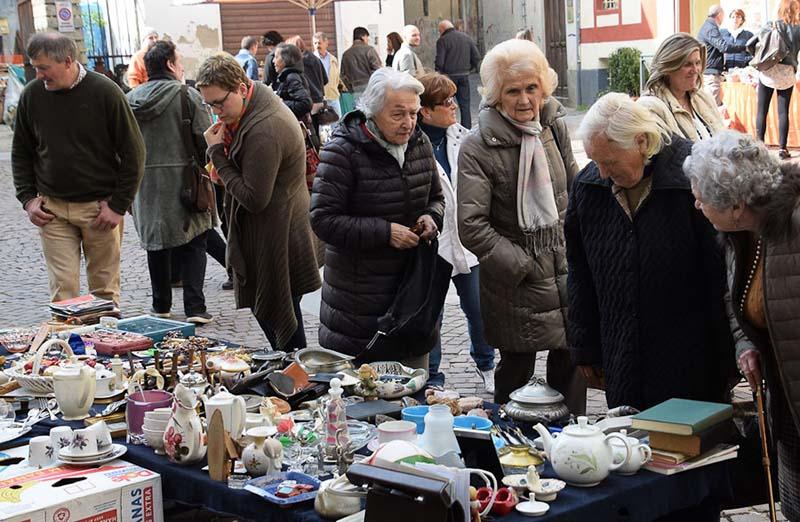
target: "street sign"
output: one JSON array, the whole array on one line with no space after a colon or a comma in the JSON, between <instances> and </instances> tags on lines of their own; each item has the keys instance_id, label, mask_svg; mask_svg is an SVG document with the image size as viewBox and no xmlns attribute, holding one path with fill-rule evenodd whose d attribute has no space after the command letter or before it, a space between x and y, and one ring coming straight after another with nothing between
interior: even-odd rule
<instances>
[{"instance_id":1,"label":"street sign","mask_svg":"<svg viewBox=\"0 0 800 522\"><path fill-rule=\"evenodd\" d=\"M75 30L73 19L72 3L71 0L56 0L55 2L56 14L59 32L74 32Z\"/></svg>"}]
</instances>

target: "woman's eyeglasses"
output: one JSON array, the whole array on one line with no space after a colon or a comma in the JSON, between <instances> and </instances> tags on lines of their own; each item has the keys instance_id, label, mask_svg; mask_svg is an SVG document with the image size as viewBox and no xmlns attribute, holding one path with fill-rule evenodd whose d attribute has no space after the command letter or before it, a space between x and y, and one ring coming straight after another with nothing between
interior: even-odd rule
<instances>
[{"instance_id":1,"label":"woman's eyeglasses","mask_svg":"<svg viewBox=\"0 0 800 522\"><path fill-rule=\"evenodd\" d=\"M224 104L231 93L233 91L229 91L221 100L217 101L208 102L204 102L204 105L207 107L220 110L223 108Z\"/></svg>"},{"instance_id":2,"label":"woman's eyeglasses","mask_svg":"<svg viewBox=\"0 0 800 522\"><path fill-rule=\"evenodd\" d=\"M455 97L450 97L434 105L437 106L441 106L450 107L455 106L457 102L456 101Z\"/></svg>"}]
</instances>

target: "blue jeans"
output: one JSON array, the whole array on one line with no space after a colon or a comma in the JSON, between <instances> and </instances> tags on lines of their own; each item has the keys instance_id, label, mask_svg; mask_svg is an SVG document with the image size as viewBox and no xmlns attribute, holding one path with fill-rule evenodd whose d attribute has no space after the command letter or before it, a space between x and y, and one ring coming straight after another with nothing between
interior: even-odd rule
<instances>
[{"instance_id":1,"label":"blue jeans","mask_svg":"<svg viewBox=\"0 0 800 522\"><path fill-rule=\"evenodd\" d=\"M471 344L470 349L470 354L478 369L482 371L492 370L494 366L494 348L487 343L484 337L480 306L479 273L479 266L475 265L471 270L471 273L455 275L452 279L455 285L460 302L460 306L466 317ZM437 341L429 355L429 384L444 384L444 375L438 371L441 360L441 335L439 335ZM441 327L443 316L443 310L439 319L439 327Z\"/></svg>"}]
</instances>

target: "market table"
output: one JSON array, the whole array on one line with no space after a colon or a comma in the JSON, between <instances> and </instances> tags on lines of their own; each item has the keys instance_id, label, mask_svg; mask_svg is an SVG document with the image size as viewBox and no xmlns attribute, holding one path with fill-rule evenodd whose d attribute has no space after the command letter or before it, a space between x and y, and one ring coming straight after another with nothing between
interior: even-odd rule
<instances>
[{"instance_id":1,"label":"market table","mask_svg":"<svg viewBox=\"0 0 800 522\"><path fill-rule=\"evenodd\" d=\"M729 80L722 83L723 101L727 108L731 123L731 128L756 136L757 99L756 86L742 82L734 82ZM789 124L788 147L800 147L800 96L796 91L791 100L789 110ZM773 94L767 119L767 126L765 136L765 144L779 146L777 100L777 94ZM795 87L795 92L800 86L800 81Z\"/></svg>"},{"instance_id":2,"label":"market table","mask_svg":"<svg viewBox=\"0 0 800 522\"><path fill-rule=\"evenodd\" d=\"M560 493L547 515L537 519L545 521L602 520L649 521L698 505L710 499L713 507L718 501L730 498L732 494L731 476L732 460L669 476L665 476L644 470L633 476L621 476L613 473L598 486L590 488L569 487ZM205 463L183 466L170 463L165 456L159 456L146 446L127 444L128 450L123 459L161 474L163 499L254 520L297 522L318 522L324 520L315 513L312 502L305 502L290 508L281 508L247 491L229 489L226 484L212 481L206 472L201 470ZM24 444L30 437L47 434L52 426L66 424L75 428L82 427L82 423L44 420L37 424L27 435L0 447ZM499 519L508 522L522 522L530 519L515 512ZM548 467L543 475L553 477L552 470ZM104 405L95 405L95 411L99 411ZM688 518L679 516L678 520Z\"/></svg>"}]
</instances>

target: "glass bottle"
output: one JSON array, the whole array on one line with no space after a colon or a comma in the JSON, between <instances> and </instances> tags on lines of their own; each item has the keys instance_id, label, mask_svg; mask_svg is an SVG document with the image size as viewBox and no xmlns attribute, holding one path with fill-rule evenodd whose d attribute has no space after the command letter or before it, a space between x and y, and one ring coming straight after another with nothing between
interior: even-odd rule
<instances>
[{"instance_id":1,"label":"glass bottle","mask_svg":"<svg viewBox=\"0 0 800 522\"><path fill-rule=\"evenodd\" d=\"M336 434L338 430L342 429L347 430L345 406L342 396L341 380L337 378L333 378L330 382L330 388L329 392L330 398L326 406L325 413L325 449L326 457L330 459L335 459L337 454L337 439ZM339 443L341 443L342 436L339 436Z\"/></svg>"}]
</instances>

